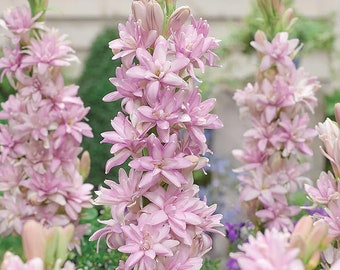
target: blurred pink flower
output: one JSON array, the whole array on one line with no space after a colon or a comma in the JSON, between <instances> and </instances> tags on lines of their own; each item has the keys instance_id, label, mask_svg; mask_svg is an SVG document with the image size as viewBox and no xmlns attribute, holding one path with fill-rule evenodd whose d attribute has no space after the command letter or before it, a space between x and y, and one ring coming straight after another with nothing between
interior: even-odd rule
<instances>
[{"instance_id":1,"label":"blurred pink flower","mask_svg":"<svg viewBox=\"0 0 340 270\"><path fill-rule=\"evenodd\" d=\"M231 257L236 259L241 269L246 270L250 269L255 270L304 270L305 268L301 261L298 257L299 251L297 248L290 248L289 243L289 238L290 234L285 232L280 232L275 229L266 229L264 233L258 232L255 237L251 235L249 238L249 243L245 243L239 246L240 252L231 253Z\"/></svg>"},{"instance_id":2,"label":"blurred pink flower","mask_svg":"<svg viewBox=\"0 0 340 270\"><path fill-rule=\"evenodd\" d=\"M3 56L0 60L0 69L2 69L2 71L0 77L0 81L2 82L5 75L13 87L15 84L13 78L15 76L17 69L18 71L21 67L22 58L22 54L21 50L19 46L17 46L13 48L14 49L5 47L3 49Z\"/></svg>"},{"instance_id":3,"label":"blurred pink flower","mask_svg":"<svg viewBox=\"0 0 340 270\"><path fill-rule=\"evenodd\" d=\"M256 50L260 52L264 55L261 61L260 70L263 71L269 68L274 64L278 65L278 68L284 67L282 68L288 69L294 67L294 64L292 60L291 56L296 49L299 43L299 39L294 39L288 40L288 32L280 32L273 38L272 43L266 40L261 44L255 41L253 41L250 43Z\"/></svg>"},{"instance_id":4,"label":"blurred pink flower","mask_svg":"<svg viewBox=\"0 0 340 270\"><path fill-rule=\"evenodd\" d=\"M41 12L36 15L32 17L30 8L26 6L18 6L7 9L3 12L3 20L0 20L0 24L3 28L8 29L12 37L12 42L17 45L21 39L26 43L29 39L30 30L34 29L44 29L44 22L37 22L37 20L42 14Z\"/></svg>"},{"instance_id":5,"label":"blurred pink flower","mask_svg":"<svg viewBox=\"0 0 340 270\"><path fill-rule=\"evenodd\" d=\"M69 42L66 35L61 35L57 29L51 29L50 31L43 33L41 39L34 39L30 40L30 45L28 45L26 50L22 51L26 54L22 60L22 67L37 65L37 69L38 73L44 73L50 66L59 67L65 66L69 66L71 61L77 61L77 57L73 54L74 50L69 46Z\"/></svg>"},{"instance_id":6,"label":"blurred pink flower","mask_svg":"<svg viewBox=\"0 0 340 270\"><path fill-rule=\"evenodd\" d=\"M23 262L19 256L15 255L8 251L4 254L4 256L3 261L0 268L2 270L44 270L44 264L42 259L38 257L29 260L25 263Z\"/></svg>"},{"instance_id":7,"label":"blurred pink flower","mask_svg":"<svg viewBox=\"0 0 340 270\"><path fill-rule=\"evenodd\" d=\"M328 174L324 172L321 172L320 176L316 182L317 186L316 188L308 184L305 184L305 190L312 201L319 204L327 204L331 201L340 199L340 195L339 191L336 186L336 181L332 173L328 171Z\"/></svg>"}]
</instances>

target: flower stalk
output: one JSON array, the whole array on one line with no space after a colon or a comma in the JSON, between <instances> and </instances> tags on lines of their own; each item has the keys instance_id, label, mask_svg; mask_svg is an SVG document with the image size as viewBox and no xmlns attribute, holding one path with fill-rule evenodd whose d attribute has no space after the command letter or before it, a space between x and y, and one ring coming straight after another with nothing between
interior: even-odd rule
<instances>
[{"instance_id":1,"label":"flower stalk","mask_svg":"<svg viewBox=\"0 0 340 270\"><path fill-rule=\"evenodd\" d=\"M113 130L102 133L104 143L112 144L111 152L113 156L106 162L106 170L108 174L111 168L128 162L130 170L120 169L118 181L105 180L105 185L98 190L94 204L111 207L112 219L101 222L106 226L92 235L91 240L98 240L105 238L108 246L127 255L127 261L122 261L118 269L142 268L147 269L177 269L179 265L185 268L193 264L198 267L202 266L203 257L211 248L212 240L208 232L219 232L221 215L214 214L217 205L209 206L197 196L199 187L194 184L192 171L201 169L209 163L204 156L209 151L203 130L220 128L222 124L216 115L211 113L215 104L215 99L202 100L200 93L197 69L204 73L204 66L214 66L218 56L212 51L218 47L218 40L208 36L209 28L208 22L192 18L188 23L190 12L188 7L175 8L175 1L159 2L151 1L134 1L132 5L132 15L125 24L119 24L120 38L108 43L114 55L113 59L121 58L122 64L116 71L116 76L109 79L117 90L104 96L104 102L122 99L122 110L111 122Z\"/></svg>"}]
</instances>

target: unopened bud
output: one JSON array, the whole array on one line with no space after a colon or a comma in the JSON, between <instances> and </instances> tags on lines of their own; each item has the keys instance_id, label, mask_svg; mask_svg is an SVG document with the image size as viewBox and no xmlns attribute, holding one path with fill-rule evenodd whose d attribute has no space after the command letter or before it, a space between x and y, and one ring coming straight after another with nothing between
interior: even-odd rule
<instances>
[{"instance_id":1,"label":"unopened bud","mask_svg":"<svg viewBox=\"0 0 340 270\"><path fill-rule=\"evenodd\" d=\"M58 232L58 243L56 251L56 260L59 260L59 258L63 264L66 260L68 255L68 246L74 234L74 231L75 229L73 224L68 224L67 226L63 227L57 227L56 229Z\"/></svg>"},{"instance_id":2,"label":"unopened bud","mask_svg":"<svg viewBox=\"0 0 340 270\"><path fill-rule=\"evenodd\" d=\"M336 103L334 107L334 111L336 122L337 122L339 127L340 127L340 103Z\"/></svg>"},{"instance_id":3,"label":"unopened bud","mask_svg":"<svg viewBox=\"0 0 340 270\"><path fill-rule=\"evenodd\" d=\"M147 26L148 30L156 30L159 35L160 33L161 35L163 26L164 18L164 14L162 9L160 5L155 0L151 0L147 3L146 8L146 18Z\"/></svg>"},{"instance_id":4,"label":"unopened bud","mask_svg":"<svg viewBox=\"0 0 340 270\"><path fill-rule=\"evenodd\" d=\"M39 222L33 220L29 220L24 224L22 232L22 238L24 253L27 260L29 260L38 257L42 259L43 261L45 258L45 254L46 242L43 231L43 225Z\"/></svg>"},{"instance_id":5,"label":"unopened bud","mask_svg":"<svg viewBox=\"0 0 340 270\"><path fill-rule=\"evenodd\" d=\"M261 45L263 45L267 40L266 36L264 32L260 30L259 30L255 32L254 38L255 42Z\"/></svg>"},{"instance_id":6,"label":"unopened bud","mask_svg":"<svg viewBox=\"0 0 340 270\"><path fill-rule=\"evenodd\" d=\"M317 251L313 253L311 257L308 261L305 267L306 270L311 270L316 269L316 268L318 265L320 260L321 254L321 252L319 251Z\"/></svg>"},{"instance_id":7,"label":"unopened bud","mask_svg":"<svg viewBox=\"0 0 340 270\"><path fill-rule=\"evenodd\" d=\"M87 178L90 172L90 166L91 162L90 155L88 151L84 151L81 157L79 164L79 171L84 181Z\"/></svg>"},{"instance_id":8,"label":"unopened bud","mask_svg":"<svg viewBox=\"0 0 340 270\"><path fill-rule=\"evenodd\" d=\"M184 23L186 22L190 15L190 8L187 6L183 6L178 8L172 14L169 19L166 31L166 35L169 36L173 30L173 32L174 32L181 28Z\"/></svg>"},{"instance_id":9,"label":"unopened bud","mask_svg":"<svg viewBox=\"0 0 340 270\"><path fill-rule=\"evenodd\" d=\"M145 4L141 1L133 1L132 4L132 14L135 20L136 21L140 21L143 28L143 29L147 29L146 14L146 8Z\"/></svg>"},{"instance_id":10,"label":"unopened bud","mask_svg":"<svg viewBox=\"0 0 340 270\"><path fill-rule=\"evenodd\" d=\"M282 0L272 0L272 4L273 8L278 15L281 16L284 12L285 7L284 5L284 1Z\"/></svg>"}]
</instances>

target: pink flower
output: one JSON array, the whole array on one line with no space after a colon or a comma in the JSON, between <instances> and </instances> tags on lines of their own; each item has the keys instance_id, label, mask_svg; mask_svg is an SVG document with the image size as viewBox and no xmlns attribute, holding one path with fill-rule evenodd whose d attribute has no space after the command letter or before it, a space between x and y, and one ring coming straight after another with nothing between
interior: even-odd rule
<instances>
[{"instance_id":1,"label":"pink flower","mask_svg":"<svg viewBox=\"0 0 340 270\"><path fill-rule=\"evenodd\" d=\"M109 43L110 48L114 54L113 60L116 59L121 58L122 62L125 67L129 67L131 66L136 55L137 48L147 48L154 44L157 37L157 32L154 30L150 31L146 31L142 29L141 25L137 22L131 16L125 25L119 23L118 27L120 38L114 40Z\"/></svg>"},{"instance_id":2,"label":"pink flower","mask_svg":"<svg viewBox=\"0 0 340 270\"><path fill-rule=\"evenodd\" d=\"M319 135L319 137L324 144L325 148L325 150L321 150L322 152L325 156L331 163L335 176L336 176L340 175L340 168L338 164L340 164L340 139L339 141L340 135L339 128L336 122L333 121L327 118L324 123L319 123L315 128Z\"/></svg>"},{"instance_id":3,"label":"pink flower","mask_svg":"<svg viewBox=\"0 0 340 270\"><path fill-rule=\"evenodd\" d=\"M259 103L263 106L263 109L266 121L269 123L277 117L277 114L282 108L294 105L293 94L292 90L289 84L284 80L286 79L280 76L276 76L274 81L272 83L267 79L262 80L261 88L262 92L258 94L257 98Z\"/></svg>"},{"instance_id":4,"label":"pink flower","mask_svg":"<svg viewBox=\"0 0 340 270\"><path fill-rule=\"evenodd\" d=\"M188 159L184 157L181 153L177 153L178 140L176 134L172 134L167 144L162 145L158 138L152 133L148 138L147 145L149 156L143 156L139 158L133 160L128 164L133 168L142 171L146 171L138 187L145 188L150 187L160 181L163 176L165 182L172 184L178 187L187 182L185 178L180 171L185 168L192 166L192 162Z\"/></svg>"},{"instance_id":5,"label":"pink flower","mask_svg":"<svg viewBox=\"0 0 340 270\"><path fill-rule=\"evenodd\" d=\"M25 220L26 219L35 214L35 210L33 206L28 204L26 200L20 194L18 189L16 189L11 193L5 192L0 198L0 234L6 236L14 232L14 233L21 234L22 227Z\"/></svg>"},{"instance_id":6,"label":"pink flower","mask_svg":"<svg viewBox=\"0 0 340 270\"><path fill-rule=\"evenodd\" d=\"M219 40L212 37L208 36L209 32L209 25L206 20L201 19L197 21L192 17L190 25L186 25L182 27L177 31L172 33L172 36L170 36L170 44L172 53L178 56L184 57L190 62L187 66L187 70L191 77L192 77L198 81L200 81L195 74L194 68L199 68L203 74L205 70L204 66L215 66L215 61L219 57L212 51L218 48L219 44Z\"/></svg>"},{"instance_id":7,"label":"pink flower","mask_svg":"<svg viewBox=\"0 0 340 270\"><path fill-rule=\"evenodd\" d=\"M15 167L11 164L7 163L3 162L5 163L1 163L0 168L0 191L7 191L12 189L20 185L21 182L25 179L25 175L23 169L23 167L19 164L18 163Z\"/></svg>"},{"instance_id":8,"label":"pink flower","mask_svg":"<svg viewBox=\"0 0 340 270\"><path fill-rule=\"evenodd\" d=\"M131 169L128 176L124 169L121 168L119 171L119 183L109 180L105 180L104 183L110 188L101 187L96 193L98 196L94 201L95 204L100 205L106 205L111 206L111 209L115 212L117 217L123 218L127 207L131 207L135 206L139 207L139 200L143 194L144 194L145 190L138 187L141 179L142 173Z\"/></svg>"},{"instance_id":9,"label":"pink flower","mask_svg":"<svg viewBox=\"0 0 340 270\"><path fill-rule=\"evenodd\" d=\"M328 203L327 208L326 206L325 210L327 214L324 218L323 216L323 218L329 226L329 234L336 238L340 236L340 199L338 199Z\"/></svg>"},{"instance_id":10,"label":"pink flower","mask_svg":"<svg viewBox=\"0 0 340 270\"><path fill-rule=\"evenodd\" d=\"M197 198L193 198L188 196L183 196L177 189L170 185L169 190L165 190L161 187L157 186L149 191L144 196L149 199L152 203L147 205L142 211L150 215L150 222L156 222L157 225L159 221L163 222L167 221L170 226L171 232L186 245L192 245L192 237L187 229L187 225L200 225L204 222L201 216L194 212L195 206L201 207L200 202Z\"/></svg>"},{"instance_id":11,"label":"pink flower","mask_svg":"<svg viewBox=\"0 0 340 270\"><path fill-rule=\"evenodd\" d=\"M190 118L190 121L186 121L182 123L186 128L191 140L198 146L201 154L205 154L207 150L206 139L204 133L204 129L217 129L223 127L223 124L217 115L209 113L213 110L216 100L212 98L203 101L200 92L199 94L199 89L190 83L188 88L185 92L186 96L183 104L184 114Z\"/></svg>"},{"instance_id":12,"label":"pink flower","mask_svg":"<svg viewBox=\"0 0 340 270\"><path fill-rule=\"evenodd\" d=\"M310 198L314 203L323 204L328 204L330 201L339 199L340 198L340 194L336 187L336 181L334 178L333 174L329 171L327 175L325 172L321 172L320 176L316 182L317 186L317 188L307 184L305 184L305 190Z\"/></svg>"},{"instance_id":13,"label":"pink flower","mask_svg":"<svg viewBox=\"0 0 340 270\"><path fill-rule=\"evenodd\" d=\"M231 253L231 257L236 259L242 270L246 270L250 269L257 270L305 270L301 260L298 258L299 250L296 248L290 248L289 243L289 233L280 232L275 229L266 229L264 233L258 232L255 237L251 235L249 238L249 243L245 243L239 246L240 252L235 253Z\"/></svg>"},{"instance_id":14,"label":"pink flower","mask_svg":"<svg viewBox=\"0 0 340 270\"><path fill-rule=\"evenodd\" d=\"M181 245L179 245L177 250L172 257L166 257L157 265L157 269L160 270L170 270L174 269L179 270L197 270L201 269L203 264L203 260L202 257L197 254L195 254L193 246Z\"/></svg>"},{"instance_id":15,"label":"pink flower","mask_svg":"<svg viewBox=\"0 0 340 270\"><path fill-rule=\"evenodd\" d=\"M268 228L274 228L278 230L284 229L293 230L293 224L291 218L300 212L300 207L292 205L292 206L288 205L286 200L283 196L284 203L278 202L264 205L264 209L258 210L255 214L261 221L265 223Z\"/></svg>"},{"instance_id":16,"label":"pink flower","mask_svg":"<svg viewBox=\"0 0 340 270\"><path fill-rule=\"evenodd\" d=\"M89 107L85 108L81 105L76 104L72 104L60 111L58 127L55 131L54 136L58 138L62 138L63 137L68 135L78 143L81 144L83 136L90 137L94 137L90 126L86 123L81 121L86 116L90 109ZM58 144L55 144L56 147L64 141L59 139Z\"/></svg>"},{"instance_id":17,"label":"pink flower","mask_svg":"<svg viewBox=\"0 0 340 270\"><path fill-rule=\"evenodd\" d=\"M126 269L132 269L135 267L146 270L149 269L155 269L156 261L156 256L173 256L172 248L178 245L180 243L175 240L169 239L169 235L170 227L165 225L163 226L154 227L147 224L137 224L139 225L129 224L131 225L122 227L123 232L126 238L126 244L117 249L121 252L130 254L125 264Z\"/></svg>"},{"instance_id":18,"label":"pink flower","mask_svg":"<svg viewBox=\"0 0 340 270\"><path fill-rule=\"evenodd\" d=\"M155 104L151 104L151 106L139 106L138 111L139 115L142 122L152 124L153 126L156 125L157 132L161 141L165 143L169 142L170 133L173 128L176 124L181 124L186 122L190 122L190 117L186 114L182 114L182 105L184 96L182 91L175 91L168 89L160 98L160 102Z\"/></svg>"},{"instance_id":19,"label":"pink flower","mask_svg":"<svg viewBox=\"0 0 340 270\"><path fill-rule=\"evenodd\" d=\"M44 263L42 259L38 257L31 259L25 263L23 262L22 261L20 257L11 253L12 252L7 251L4 256L3 262L2 262L1 266L1 270L44 270Z\"/></svg>"},{"instance_id":20,"label":"pink flower","mask_svg":"<svg viewBox=\"0 0 340 270\"><path fill-rule=\"evenodd\" d=\"M312 112L314 112L314 108L316 107L317 103L317 99L315 95L315 92L320 88L320 84L316 77L310 76L303 68L299 68L293 73L291 77L292 85L294 89L293 93L294 95L294 100L299 104L300 104Z\"/></svg>"},{"instance_id":21,"label":"pink flower","mask_svg":"<svg viewBox=\"0 0 340 270\"><path fill-rule=\"evenodd\" d=\"M308 155L312 155L312 151L309 146L310 141L317 135L314 129L308 129L309 117L307 114L296 115L292 120L286 113L280 113L280 120L279 125L283 128L284 132L284 141L285 139L284 146L283 155L288 156L295 148L302 153Z\"/></svg>"},{"instance_id":22,"label":"pink flower","mask_svg":"<svg viewBox=\"0 0 340 270\"><path fill-rule=\"evenodd\" d=\"M2 82L5 75L13 87L15 84L13 78L17 70L21 69L22 53L19 46L16 46L16 47L12 49L4 47L3 50L3 55L4 55L0 60L0 69L2 69L2 71L0 77L0 81Z\"/></svg>"},{"instance_id":23,"label":"pink flower","mask_svg":"<svg viewBox=\"0 0 340 270\"><path fill-rule=\"evenodd\" d=\"M25 67L35 65L37 65L37 69L38 73L44 73L51 66L60 67L65 66L69 66L71 61L76 61L77 57L73 54L74 50L69 46L69 43L66 39L67 35L60 35L57 29L53 29L41 35L41 39L32 39L27 47L28 48L22 52L28 54L23 57L22 62L22 66Z\"/></svg>"},{"instance_id":24,"label":"pink flower","mask_svg":"<svg viewBox=\"0 0 340 270\"><path fill-rule=\"evenodd\" d=\"M107 161L106 166L106 172L107 174L112 167L118 166L125 162L129 156L139 157L142 153L142 149L146 146L146 134L149 129L151 125L147 123L143 124L139 124L135 126L130 122L128 118L124 116L120 111L115 118L111 121L111 125L115 131L108 131L101 134L103 138L102 143L109 143L113 145L110 152L115 155Z\"/></svg>"},{"instance_id":25,"label":"pink flower","mask_svg":"<svg viewBox=\"0 0 340 270\"><path fill-rule=\"evenodd\" d=\"M294 64L290 55L293 54L297 47L299 40L297 39L288 40L288 32L280 32L282 33L277 33L272 42L266 40L261 44L255 41L253 41L250 43L255 49L263 54L263 57L261 61L260 70L263 71L269 68L274 64L278 65L278 69L282 67L286 69L293 68Z\"/></svg>"},{"instance_id":26,"label":"pink flower","mask_svg":"<svg viewBox=\"0 0 340 270\"><path fill-rule=\"evenodd\" d=\"M13 34L12 41L14 44L18 44L21 38L25 43L29 40L29 34L31 29L44 29L44 26L42 22L35 22L41 16L41 12L36 15L32 18L30 8L26 6L21 6L19 7L15 7L8 9L3 12L3 20L0 20L0 26L6 28Z\"/></svg>"},{"instance_id":27,"label":"pink flower","mask_svg":"<svg viewBox=\"0 0 340 270\"><path fill-rule=\"evenodd\" d=\"M152 55L144 48L138 48L136 52L137 58L139 61L140 65L134 66L127 70L127 76L133 79L145 81L146 85L146 93L147 100L149 100L153 103L157 99L161 87L172 86L180 88L186 87L187 83L178 75L179 71L187 65L189 60L182 57L177 57L171 61L167 60L168 53L167 42L164 37L160 36L156 39L154 51Z\"/></svg>"}]
</instances>

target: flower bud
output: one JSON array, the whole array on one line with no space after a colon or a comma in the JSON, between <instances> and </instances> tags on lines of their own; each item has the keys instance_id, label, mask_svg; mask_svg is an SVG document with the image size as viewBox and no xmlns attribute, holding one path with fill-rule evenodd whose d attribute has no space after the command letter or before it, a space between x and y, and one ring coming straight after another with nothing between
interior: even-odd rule
<instances>
[{"instance_id":1,"label":"flower bud","mask_svg":"<svg viewBox=\"0 0 340 270\"><path fill-rule=\"evenodd\" d=\"M166 31L166 36L169 36L173 30L173 32L174 32L181 28L182 26L190 16L190 8L187 6L183 6L178 8L172 14L169 19Z\"/></svg>"},{"instance_id":2,"label":"flower bud","mask_svg":"<svg viewBox=\"0 0 340 270\"><path fill-rule=\"evenodd\" d=\"M84 151L81 157L79 164L79 171L84 181L87 178L90 172L90 166L91 162L90 155L88 151Z\"/></svg>"},{"instance_id":3,"label":"flower bud","mask_svg":"<svg viewBox=\"0 0 340 270\"><path fill-rule=\"evenodd\" d=\"M135 20L136 21L140 21L143 28L143 29L147 29L146 12L146 8L145 4L141 1L133 1L132 4L132 14Z\"/></svg>"},{"instance_id":4,"label":"flower bud","mask_svg":"<svg viewBox=\"0 0 340 270\"><path fill-rule=\"evenodd\" d=\"M27 260L29 260L38 257L44 260L45 257L46 241L44 237L43 229L43 225L40 223L36 221L32 220L28 220L24 225L23 227L22 234L22 238L24 253Z\"/></svg>"},{"instance_id":5,"label":"flower bud","mask_svg":"<svg viewBox=\"0 0 340 270\"><path fill-rule=\"evenodd\" d=\"M63 263L66 261L68 254L68 246L74 234L74 231L75 229L73 224L68 224L68 225L62 228L63 227L57 227L56 229L58 233L58 240L55 258L57 259L55 260L61 260L62 264Z\"/></svg>"},{"instance_id":6,"label":"flower bud","mask_svg":"<svg viewBox=\"0 0 340 270\"><path fill-rule=\"evenodd\" d=\"M259 44L261 45L265 45L264 44L267 40L266 36L264 32L260 30L257 30L254 36L254 41Z\"/></svg>"},{"instance_id":7,"label":"flower bud","mask_svg":"<svg viewBox=\"0 0 340 270\"><path fill-rule=\"evenodd\" d=\"M336 121L339 127L340 127L340 103L336 103L334 107L334 112Z\"/></svg>"},{"instance_id":8,"label":"flower bud","mask_svg":"<svg viewBox=\"0 0 340 270\"><path fill-rule=\"evenodd\" d=\"M164 20L164 14L162 9L160 5L154 0L151 0L147 3L146 8L146 18L147 26L148 30L156 30L159 35L160 33L161 35L163 26Z\"/></svg>"},{"instance_id":9,"label":"flower bud","mask_svg":"<svg viewBox=\"0 0 340 270\"><path fill-rule=\"evenodd\" d=\"M278 15L282 15L284 12L285 7L284 5L284 1L282 0L272 0L272 4L273 8Z\"/></svg>"}]
</instances>

